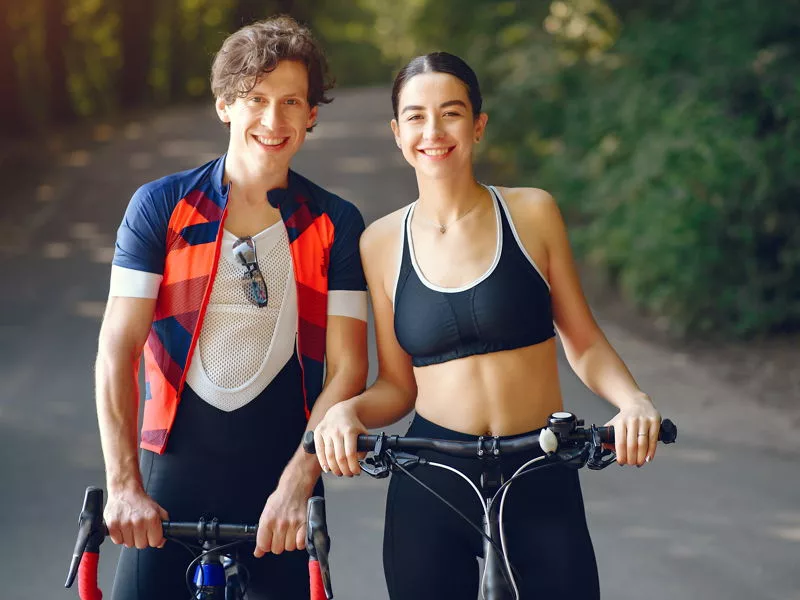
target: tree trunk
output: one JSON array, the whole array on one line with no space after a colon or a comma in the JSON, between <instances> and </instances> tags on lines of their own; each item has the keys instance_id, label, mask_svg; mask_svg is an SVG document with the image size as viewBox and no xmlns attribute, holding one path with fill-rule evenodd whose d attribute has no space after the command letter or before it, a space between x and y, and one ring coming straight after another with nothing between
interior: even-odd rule
<instances>
[{"instance_id":1,"label":"tree trunk","mask_svg":"<svg viewBox=\"0 0 800 600\"><path fill-rule=\"evenodd\" d=\"M0 79L3 83L3 93L0 93L0 112L3 116L1 120L3 133L20 134L27 130L30 124L27 115L23 109L22 103L20 98L19 79L17 75L17 67L13 54L13 38L11 29L9 25L9 17L10 1L0 0Z\"/></svg>"},{"instance_id":2,"label":"tree trunk","mask_svg":"<svg viewBox=\"0 0 800 600\"><path fill-rule=\"evenodd\" d=\"M122 0L121 7L121 43L122 63L120 89L120 106L124 108L131 108L143 105L151 99L151 92L148 81L151 64L152 32L154 23L155 9L154 0Z\"/></svg>"},{"instance_id":3,"label":"tree trunk","mask_svg":"<svg viewBox=\"0 0 800 600\"><path fill-rule=\"evenodd\" d=\"M187 47L182 32L183 24L181 4L176 0L170 3L169 13L170 25L170 33L168 66L169 70L168 78L168 87L169 101L174 102L186 98L186 62L183 58Z\"/></svg>"},{"instance_id":4,"label":"tree trunk","mask_svg":"<svg viewBox=\"0 0 800 600\"><path fill-rule=\"evenodd\" d=\"M49 102L48 110L51 119L56 122L65 122L73 119L75 115L74 109L68 88L67 49L70 39L65 16L66 0L45 0L45 59L48 70L48 98Z\"/></svg>"}]
</instances>

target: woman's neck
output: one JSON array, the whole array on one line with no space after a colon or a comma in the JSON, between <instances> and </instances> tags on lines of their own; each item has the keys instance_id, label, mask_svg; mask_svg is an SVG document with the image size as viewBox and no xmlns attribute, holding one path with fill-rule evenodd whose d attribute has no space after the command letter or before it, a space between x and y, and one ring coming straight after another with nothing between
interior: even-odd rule
<instances>
[{"instance_id":1,"label":"woman's neck","mask_svg":"<svg viewBox=\"0 0 800 600\"><path fill-rule=\"evenodd\" d=\"M418 208L423 210L427 219L443 224L448 223L458 218L466 211L472 209L484 193L484 189L475 179L471 171L465 176L442 179L433 179L417 177L419 196Z\"/></svg>"}]
</instances>

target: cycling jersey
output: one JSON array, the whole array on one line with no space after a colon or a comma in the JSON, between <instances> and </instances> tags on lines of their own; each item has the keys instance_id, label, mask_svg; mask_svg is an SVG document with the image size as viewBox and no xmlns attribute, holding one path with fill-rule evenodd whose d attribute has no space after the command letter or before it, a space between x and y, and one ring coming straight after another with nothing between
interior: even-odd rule
<instances>
[{"instance_id":1,"label":"cycling jersey","mask_svg":"<svg viewBox=\"0 0 800 600\"><path fill-rule=\"evenodd\" d=\"M146 381L144 417L141 436L141 447L160 454L164 452L186 378L186 372L198 341L218 264L230 186L223 183L225 155L198 168L171 175L142 186L133 196L118 231L112 279L124 279L124 269L147 274L135 280L127 295L157 297L154 320L144 349ZM325 190L293 171L288 172L288 187L269 191L267 200L279 210L288 234L297 292L297 345L301 369L306 417L322 388L329 290L364 293L366 289L357 243L365 225L361 215L352 204Z\"/></svg>"}]
</instances>

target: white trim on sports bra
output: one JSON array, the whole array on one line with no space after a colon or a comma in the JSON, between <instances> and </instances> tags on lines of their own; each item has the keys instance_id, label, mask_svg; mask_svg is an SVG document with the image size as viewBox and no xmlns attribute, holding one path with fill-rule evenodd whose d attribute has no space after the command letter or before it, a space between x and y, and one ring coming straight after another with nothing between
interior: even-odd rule
<instances>
[{"instance_id":1,"label":"white trim on sports bra","mask_svg":"<svg viewBox=\"0 0 800 600\"><path fill-rule=\"evenodd\" d=\"M518 246L524 255L535 269L550 291L550 284L541 271L536 263L527 251L520 238L507 205L501 193L493 186L489 186L489 188L496 196L505 214L510 227Z\"/></svg>"},{"instance_id":2,"label":"white trim on sports bra","mask_svg":"<svg viewBox=\"0 0 800 600\"><path fill-rule=\"evenodd\" d=\"M423 274L417 262L414 250L413 238L411 232L411 220L417 201L411 205L406 221L406 236L403 236L408 239L410 257L414 269L420 281L427 287L432 290L444 293L456 293L466 291L481 283L493 273L499 262L502 253L503 235L502 224L500 210L497 202L492 195L496 219L497 231L497 239L495 256L493 261L486 272L475 280L465 285L459 287L453 288L437 286L429 281ZM491 188L484 186L489 189L491 195Z\"/></svg>"}]
</instances>

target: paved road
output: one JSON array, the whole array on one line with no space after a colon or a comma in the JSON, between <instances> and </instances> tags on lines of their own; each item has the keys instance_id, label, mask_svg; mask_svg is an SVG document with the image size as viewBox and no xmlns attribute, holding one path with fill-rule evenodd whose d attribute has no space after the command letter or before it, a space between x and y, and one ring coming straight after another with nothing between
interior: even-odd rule
<instances>
[{"instance_id":1,"label":"paved road","mask_svg":"<svg viewBox=\"0 0 800 600\"><path fill-rule=\"evenodd\" d=\"M4 600L37 600L76 597L61 588L74 538L77 513L85 485L104 483L92 396L92 365L116 227L127 199L140 182L203 162L225 149L225 130L215 122L209 106L159 112L154 117L122 127L97 129L94 141L77 137L65 141L61 160L48 172L29 179L21 173L0 227L0 262L5 283L0 293L0 517L3 536L0 567ZM738 451L732 436L749 432L732 430L729 443L718 431L707 439L699 427L687 427L677 446L662 449L656 462L643 470L613 468L583 475L584 491L600 567L604 598L618 600L724 599L729 600L800 600L800 468L795 454L781 455L767 448ZM323 109L322 122L296 161L296 168L360 206L368 222L413 199L414 175L401 161L388 133L389 103L385 89L343 93L335 103ZM361 478L343 481L329 479L329 514L333 538L333 576L338 598L357 600L385 599L380 556L382 514L386 482ZM561 369L568 407L588 420L603 421L612 414L607 405L584 390L567 370ZM117 551L105 544L101 579L109 591ZM691 407L662 405L662 410L678 422L693 423Z\"/></svg>"}]
</instances>

